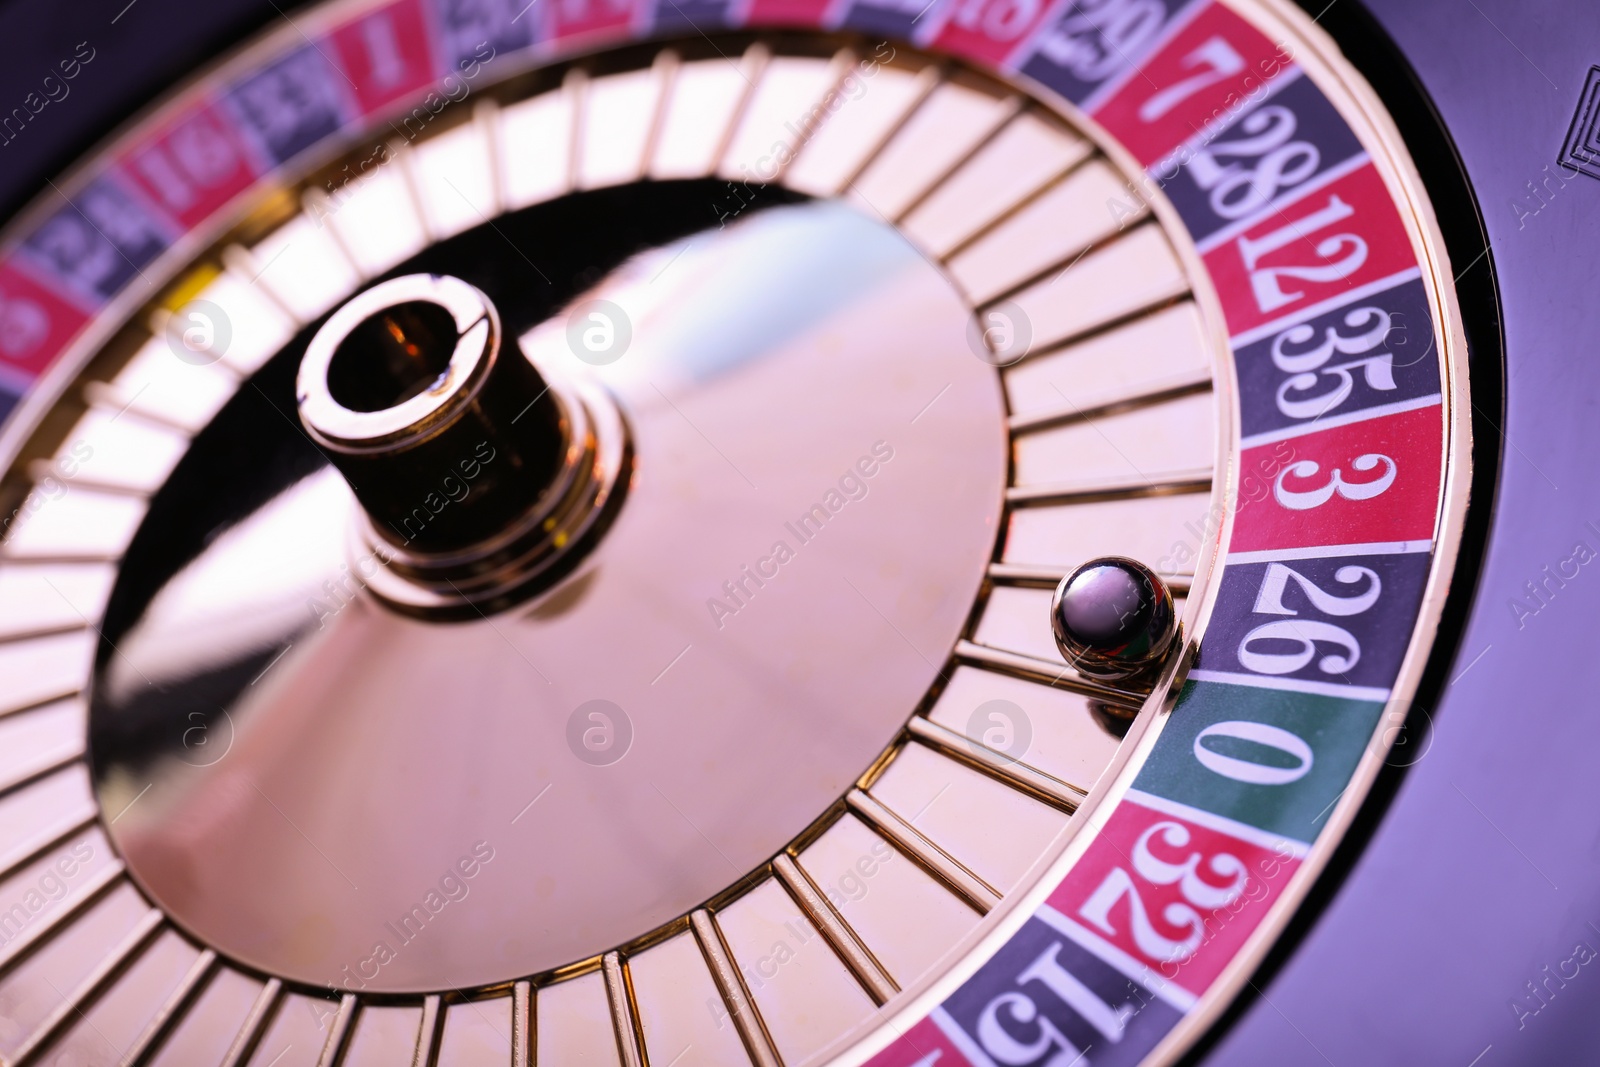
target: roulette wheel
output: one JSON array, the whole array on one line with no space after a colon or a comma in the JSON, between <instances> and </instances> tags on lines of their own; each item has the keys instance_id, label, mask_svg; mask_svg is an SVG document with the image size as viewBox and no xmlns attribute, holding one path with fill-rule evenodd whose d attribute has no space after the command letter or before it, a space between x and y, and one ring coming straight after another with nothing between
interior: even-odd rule
<instances>
[{"instance_id":1,"label":"roulette wheel","mask_svg":"<svg viewBox=\"0 0 1600 1067\"><path fill-rule=\"evenodd\" d=\"M839 1064L893 1067L1204 1063L1591 1062L1600 939L1586 568L1600 548L1592 495L1592 253L1600 232L1600 16L1589 6L1233 0L339 0L294 6L139 1L77 8L12 2L1 121L0 446L0 1061L9 1064Z\"/></svg>"}]
</instances>

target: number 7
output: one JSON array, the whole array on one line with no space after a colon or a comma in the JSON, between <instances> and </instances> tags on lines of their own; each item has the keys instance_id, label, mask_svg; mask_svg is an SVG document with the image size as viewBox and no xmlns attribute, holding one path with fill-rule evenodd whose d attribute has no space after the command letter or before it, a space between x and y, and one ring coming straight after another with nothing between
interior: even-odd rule
<instances>
[{"instance_id":1,"label":"number 7","mask_svg":"<svg viewBox=\"0 0 1600 1067\"><path fill-rule=\"evenodd\" d=\"M1209 67L1152 95L1141 106L1138 113L1142 122L1149 123L1161 118L1183 101L1206 87L1244 70L1246 62L1223 37L1212 37L1184 58L1183 66L1187 68Z\"/></svg>"}]
</instances>

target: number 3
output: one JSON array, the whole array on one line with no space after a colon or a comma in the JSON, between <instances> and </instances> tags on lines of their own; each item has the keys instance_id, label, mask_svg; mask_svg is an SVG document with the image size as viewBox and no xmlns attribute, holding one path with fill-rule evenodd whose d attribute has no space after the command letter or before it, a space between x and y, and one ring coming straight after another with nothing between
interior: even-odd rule
<instances>
[{"instance_id":1,"label":"number 3","mask_svg":"<svg viewBox=\"0 0 1600 1067\"><path fill-rule=\"evenodd\" d=\"M1304 479L1316 475L1320 469L1319 463L1311 460L1299 461L1280 471L1274 483L1274 498L1283 506L1292 510L1307 510L1320 506L1336 495L1351 500L1371 499L1385 492L1396 480L1398 467L1394 460L1386 455L1371 453L1356 457L1349 466L1356 471L1370 471L1382 464L1385 469L1379 477L1369 482L1351 483L1344 481L1340 468L1334 468L1327 483L1319 488L1308 491L1293 491L1285 488L1284 483L1289 476Z\"/></svg>"}]
</instances>

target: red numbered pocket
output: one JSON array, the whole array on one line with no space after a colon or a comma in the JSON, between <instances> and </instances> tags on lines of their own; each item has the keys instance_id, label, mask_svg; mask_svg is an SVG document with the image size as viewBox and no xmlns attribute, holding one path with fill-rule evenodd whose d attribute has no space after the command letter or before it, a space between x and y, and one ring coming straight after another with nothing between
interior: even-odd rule
<instances>
[{"instance_id":1,"label":"red numbered pocket","mask_svg":"<svg viewBox=\"0 0 1600 1067\"><path fill-rule=\"evenodd\" d=\"M638 17L641 0L558 0L546 11L551 38L562 42L583 37L622 37Z\"/></svg>"},{"instance_id":2,"label":"red numbered pocket","mask_svg":"<svg viewBox=\"0 0 1600 1067\"><path fill-rule=\"evenodd\" d=\"M1205 261L1223 304L1231 335L1236 335L1265 323L1291 316L1369 283L1416 267L1416 259L1410 241L1381 177L1373 166L1367 163L1277 209L1205 252Z\"/></svg>"},{"instance_id":3,"label":"red numbered pocket","mask_svg":"<svg viewBox=\"0 0 1600 1067\"><path fill-rule=\"evenodd\" d=\"M956 1047L931 1018L925 1018L908 1029L889 1046L868 1062L868 1067L967 1067L970 1061L958 1051Z\"/></svg>"},{"instance_id":4,"label":"red numbered pocket","mask_svg":"<svg viewBox=\"0 0 1600 1067\"><path fill-rule=\"evenodd\" d=\"M1147 167L1213 123L1241 108L1247 100L1260 95L1266 82L1289 67L1291 60L1281 48L1229 9L1215 4L1203 10L1142 65L1140 70L1095 111L1095 117Z\"/></svg>"},{"instance_id":5,"label":"red numbered pocket","mask_svg":"<svg viewBox=\"0 0 1600 1067\"><path fill-rule=\"evenodd\" d=\"M349 77L362 112L368 114L426 87L435 77L435 66L429 46L429 35L420 0L401 1L375 10L336 29L332 36L341 66Z\"/></svg>"},{"instance_id":6,"label":"red numbered pocket","mask_svg":"<svg viewBox=\"0 0 1600 1067\"><path fill-rule=\"evenodd\" d=\"M0 262L0 364L31 378L43 372L88 319L83 312L14 264Z\"/></svg>"},{"instance_id":7,"label":"red numbered pocket","mask_svg":"<svg viewBox=\"0 0 1600 1067\"><path fill-rule=\"evenodd\" d=\"M933 38L932 47L939 51L961 56L997 68L1049 18L1057 14L1062 5L1044 0L957 0L947 8L943 24Z\"/></svg>"},{"instance_id":8,"label":"red numbered pocket","mask_svg":"<svg viewBox=\"0 0 1600 1067\"><path fill-rule=\"evenodd\" d=\"M1298 867L1299 846L1289 842L1251 841L1141 804L1126 798L1068 878L1048 899L1047 904L1165 978L1196 994L1202 994L1239 949Z\"/></svg>"},{"instance_id":9,"label":"red numbered pocket","mask_svg":"<svg viewBox=\"0 0 1600 1067\"><path fill-rule=\"evenodd\" d=\"M1241 469L1274 470L1271 480L1251 483L1260 495L1239 496L1231 553L1308 547L1430 541L1433 535L1440 483L1442 433L1440 404L1431 403L1423 407L1347 424L1244 450L1241 456Z\"/></svg>"},{"instance_id":10,"label":"red numbered pocket","mask_svg":"<svg viewBox=\"0 0 1600 1067\"><path fill-rule=\"evenodd\" d=\"M188 231L252 184L257 176L244 147L225 118L209 103L197 104L152 137L130 149L118 162L122 171L150 200Z\"/></svg>"},{"instance_id":11,"label":"red numbered pocket","mask_svg":"<svg viewBox=\"0 0 1600 1067\"><path fill-rule=\"evenodd\" d=\"M822 22L826 13L833 5L832 0L752 0L744 18L747 25L758 25L815 27Z\"/></svg>"}]
</instances>

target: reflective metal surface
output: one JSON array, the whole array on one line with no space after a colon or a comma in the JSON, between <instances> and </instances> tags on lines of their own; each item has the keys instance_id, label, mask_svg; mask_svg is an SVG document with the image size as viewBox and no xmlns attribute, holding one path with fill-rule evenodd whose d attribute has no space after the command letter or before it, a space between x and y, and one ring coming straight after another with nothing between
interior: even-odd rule
<instances>
[{"instance_id":1,"label":"reflective metal surface","mask_svg":"<svg viewBox=\"0 0 1600 1067\"><path fill-rule=\"evenodd\" d=\"M295 383L296 407L306 431L343 476L366 515L350 545L349 564L364 586L394 609L431 618L471 618L504 609L539 592L570 571L614 518L633 468L627 423L607 391L592 382L547 379L516 346L504 347L502 323L491 299L471 285L449 275L411 274L384 281L347 302L317 330L302 357ZM582 348L585 360L607 363L623 355L631 328L601 314L610 341L598 353ZM597 328L582 322L581 340Z\"/></svg>"},{"instance_id":2,"label":"reflective metal surface","mask_svg":"<svg viewBox=\"0 0 1600 1067\"><path fill-rule=\"evenodd\" d=\"M460 988L542 971L638 936L741 879L840 797L899 730L962 628L994 547L1006 471L1003 409L997 375L964 344L966 313L951 287L891 230L846 206L818 203L775 209L632 261L586 298L609 300L635 324L633 348L600 368L573 354L562 317L522 338L527 355L558 373L592 375L615 395L634 426L639 461L628 503L587 561L559 587L516 612L447 625L402 618L374 604L342 553L356 507L334 471L315 470L254 505L140 599L98 670L91 734L101 804L124 813L110 829L135 878L181 925L237 958L302 981L364 991ZM186 519L157 500L147 528L182 527ZM123 583L140 581L138 553L125 563Z\"/></svg>"}]
</instances>

